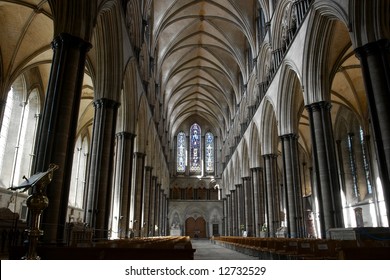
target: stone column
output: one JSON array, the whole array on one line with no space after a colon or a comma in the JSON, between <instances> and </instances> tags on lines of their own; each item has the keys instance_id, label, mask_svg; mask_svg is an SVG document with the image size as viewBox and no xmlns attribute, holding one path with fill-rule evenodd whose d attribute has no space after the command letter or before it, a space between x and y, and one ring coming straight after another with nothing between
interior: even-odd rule
<instances>
[{"instance_id":1,"label":"stone column","mask_svg":"<svg viewBox=\"0 0 390 280\"><path fill-rule=\"evenodd\" d=\"M145 166L145 173L143 193L143 212L142 219L143 235L141 236L149 236L149 228L150 222L149 218L150 218L149 214L150 210L151 191L152 177L152 173L153 167L147 166Z\"/></svg>"},{"instance_id":2,"label":"stone column","mask_svg":"<svg viewBox=\"0 0 390 280\"><path fill-rule=\"evenodd\" d=\"M158 219L158 235L161 236L162 234L163 210L164 206L163 208L164 203L163 198L163 191L161 187L159 189L159 202Z\"/></svg>"},{"instance_id":3,"label":"stone column","mask_svg":"<svg viewBox=\"0 0 390 280\"><path fill-rule=\"evenodd\" d=\"M315 172L314 171L317 190L317 195L319 207L319 217L321 229L320 237L325 238L327 229L338 227L343 227L342 208L341 202L339 181L336 160L333 133L331 123L331 114L330 116L331 103L324 101L311 104L306 107L309 113L310 126L313 149L313 157Z\"/></svg>"},{"instance_id":4,"label":"stone column","mask_svg":"<svg viewBox=\"0 0 390 280\"><path fill-rule=\"evenodd\" d=\"M42 226L45 241L52 243L65 241L65 225L67 218L68 199L72 169L73 151L75 143L79 108L86 58L86 54L91 47L91 44L79 38L66 33L61 33L55 37L52 43L53 53L53 59L50 74L48 88L43 111L43 115L37 149L36 168L35 172L39 172L46 171L51 163L57 164L60 168L56 170L52 181L47 190L47 196L49 200L49 205L42 215Z\"/></svg>"},{"instance_id":5,"label":"stone column","mask_svg":"<svg viewBox=\"0 0 390 280\"><path fill-rule=\"evenodd\" d=\"M155 207L154 214L154 226L153 224L154 230L154 235L157 236L159 235L159 224L160 206L160 188L161 184L159 183L157 183L154 190L155 194L155 204L154 209ZM158 227L156 231L155 225L156 226Z\"/></svg>"},{"instance_id":6,"label":"stone column","mask_svg":"<svg viewBox=\"0 0 390 280\"><path fill-rule=\"evenodd\" d=\"M119 191L120 196L119 197L119 229L118 227L119 237L122 238L129 237L130 219L131 193L131 184L133 165L133 156L134 142L135 134L130 133L126 132L121 132L116 135L116 151L117 158L115 179L116 183L116 187Z\"/></svg>"},{"instance_id":7,"label":"stone column","mask_svg":"<svg viewBox=\"0 0 390 280\"><path fill-rule=\"evenodd\" d=\"M245 213L244 211L246 229L248 236L253 236L254 227L253 222L253 205L252 200L253 196L252 187L251 177L244 177L243 180L243 189L244 197Z\"/></svg>"},{"instance_id":8,"label":"stone column","mask_svg":"<svg viewBox=\"0 0 390 280\"><path fill-rule=\"evenodd\" d=\"M267 202L266 205L267 227L269 237L275 237L276 230L279 228L280 224L279 216L280 214L280 209L279 198L277 174L277 155L273 154L263 155L264 160L265 178L265 182L266 198Z\"/></svg>"},{"instance_id":9,"label":"stone column","mask_svg":"<svg viewBox=\"0 0 390 280\"><path fill-rule=\"evenodd\" d=\"M255 217L254 219L257 230L256 231L256 236L259 236L263 225L266 223L265 216L266 218L266 212L267 204L265 188L263 174L263 168L259 167L252 169L252 178L254 190L254 196L253 194L254 199L253 201Z\"/></svg>"},{"instance_id":10,"label":"stone column","mask_svg":"<svg viewBox=\"0 0 390 280\"><path fill-rule=\"evenodd\" d=\"M390 111L388 107L390 103L390 39L383 39L378 41L369 43L356 49L355 52L361 63L366 92L370 114L371 123L373 130L377 161L382 184L383 188L383 192L385 200L388 223L390 226Z\"/></svg>"},{"instance_id":11,"label":"stone column","mask_svg":"<svg viewBox=\"0 0 390 280\"><path fill-rule=\"evenodd\" d=\"M119 104L115 101L103 98L94 102L95 111L94 120L92 141L90 167L88 190L89 192L88 196L89 200L88 209L90 224L95 228L95 239L108 239L108 234L109 224L111 213L111 197L113 185L112 175L114 170L113 165L115 129L116 125L117 111Z\"/></svg>"},{"instance_id":12,"label":"stone column","mask_svg":"<svg viewBox=\"0 0 390 280\"><path fill-rule=\"evenodd\" d=\"M226 195L227 199L227 205L226 222L227 229L226 234L227 236L231 236L232 234L232 199L231 194L228 194Z\"/></svg>"},{"instance_id":13,"label":"stone column","mask_svg":"<svg viewBox=\"0 0 390 280\"><path fill-rule=\"evenodd\" d=\"M338 158L338 164L340 179L340 187L341 189L344 193L346 195L345 175L344 166L343 154L342 147L341 143L342 144L341 140L336 140L336 151Z\"/></svg>"},{"instance_id":14,"label":"stone column","mask_svg":"<svg viewBox=\"0 0 390 280\"><path fill-rule=\"evenodd\" d=\"M221 235L228 235L226 234L227 232L227 218L228 204L227 199L226 197L222 199L223 203L223 207L222 230Z\"/></svg>"},{"instance_id":15,"label":"stone column","mask_svg":"<svg viewBox=\"0 0 390 280\"><path fill-rule=\"evenodd\" d=\"M166 217L164 219L164 224L165 222L164 229L164 235L169 235L168 227L169 229L168 218L169 203L169 199L168 195L164 194L165 204L165 212L164 212Z\"/></svg>"},{"instance_id":16,"label":"stone column","mask_svg":"<svg viewBox=\"0 0 390 280\"><path fill-rule=\"evenodd\" d=\"M260 206L259 191L259 173L258 175L259 168L253 168L251 169L252 175L252 181L251 179L253 190L252 202L253 204L253 214L254 228L254 232L253 236L258 237L260 232L261 226L259 220L259 210Z\"/></svg>"},{"instance_id":17,"label":"stone column","mask_svg":"<svg viewBox=\"0 0 390 280\"><path fill-rule=\"evenodd\" d=\"M140 237L141 235L142 226L143 206L143 196L144 182L145 160L146 154L139 152L135 152L135 165L134 174L135 178L134 185L134 205L133 228L135 237Z\"/></svg>"},{"instance_id":18,"label":"stone column","mask_svg":"<svg viewBox=\"0 0 390 280\"><path fill-rule=\"evenodd\" d=\"M156 197L155 192L157 185L157 178L159 177L153 176L152 175L152 179L150 189L150 193L149 208L150 206L149 215L149 231L150 231L152 236L156 235L155 234L155 226L154 228L155 222L155 216L156 208L155 210L156 201Z\"/></svg>"},{"instance_id":19,"label":"stone column","mask_svg":"<svg viewBox=\"0 0 390 280\"><path fill-rule=\"evenodd\" d=\"M164 191L161 187L160 189L160 201L159 221L159 234L161 237L162 233L163 225L163 221L165 217L164 210Z\"/></svg>"},{"instance_id":20,"label":"stone column","mask_svg":"<svg viewBox=\"0 0 390 280\"><path fill-rule=\"evenodd\" d=\"M242 192L243 192L242 188L242 184L237 184L236 187L236 196L237 214L237 221L238 235L241 235L241 230L242 232L241 225L243 225L245 223L244 214L244 208L243 204L244 204Z\"/></svg>"},{"instance_id":21,"label":"stone column","mask_svg":"<svg viewBox=\"0 0 390 280\"><path fill-rule=\"evenodd\" d=\"M236 205L237 195L236 190L231 190L232 206L232 234L233 236L237 236L237 203Z\"/></svg>"},{"instance_id":22,"label":"stone column","mask_svg":"<svg viewBox=\"0 0 390 280\"><path fill-rule=\"evenodd\" d=\"M300 190L299 166L298 153L298 139L297 135L293 134L287 134L280 137L281 138L283 155L283 161L284 181L286 193L287 227L288 237L294 238L298 237L300 231L298 228L299 210Z\"/></svg>"}]
</instances>

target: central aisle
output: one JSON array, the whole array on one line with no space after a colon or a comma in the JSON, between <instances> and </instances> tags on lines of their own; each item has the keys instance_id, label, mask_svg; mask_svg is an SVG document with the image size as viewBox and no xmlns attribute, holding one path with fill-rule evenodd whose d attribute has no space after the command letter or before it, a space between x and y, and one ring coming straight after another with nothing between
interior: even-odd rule
<instances>
[{"instance_id":1,"label":"central aisle","mask_svg":"<svg viewBox=\"0 0 390 280\"><path fill-rule=\"evenodd\" d=\"M194 260L254 260L258 259L258 258L243 254L239 252L222 247L218 245L214 244L207 239L191 239L192 247L196 250L194 254Z\"/></svg>"}]
</instances>

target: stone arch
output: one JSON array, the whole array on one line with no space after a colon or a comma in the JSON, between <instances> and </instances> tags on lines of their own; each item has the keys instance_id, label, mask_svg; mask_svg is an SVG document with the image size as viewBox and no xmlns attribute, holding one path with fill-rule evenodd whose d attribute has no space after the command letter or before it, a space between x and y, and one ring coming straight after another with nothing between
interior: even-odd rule
<instances>
[{"instance_id":1,"label":"stone arch","mask_svg":"<svg viewBox=\"0 0 390 280\"><path fill-rule=\"evenodd\" d=\"M143 96L142 96L139 103L137 121L136 130L136 134L135 151L143 153L147 152L146 151L146 145L148 137L149 118L148 109L148 103L145 97Z\"/></svg>"},{"instance_id":2,"label":"stone arch","mask_svg":"<svg viewBox=\"0 0 390 280\"><path fill-rule=\"evenodd\" d=\"M304 106L303 95L302 89L301 80L297 71L297 67L291 62L287 61L282 67L281 82L279 89L278 111L279 127L279 135L285 135L283 134L293 133L297 134L299 129L299 120L303 111Z\"/></svg>"},{"instance_id":3,"label":"stone arch","mask_svg":"<svg viewBox=\"0 0 390 280\"><path fill-rule=\"evenodd\" d=\"M242 174L240 174L241 172L241 167L240 158L238 152L236 152L232 157L233 171L234 175L233 179L235 179L232 181L234 185L233 186L235 189L235 185L243 183L241 181Z\"/></svg>"},{"instance_id":4,"label":"stone arch","mask_svg":"<svg viewBox=\"0 0 390 280\"><path fill-rule=\"evenodd\" d=\"M227 187L229 192L235 188L234 184L234 180L235 176L233 175L235 175L233 169L234 171L234 167L232 162L231 160L227 169L228 179L227 183Z\"/></svg>"},{"instance_id":5,"label":"stone arch","mask_svg":"<svg viewBox=\"0 0 390 280\"><path fill-rule=\"evenodd\" d=\"M130 41L133 47L136 48L140 49L141 48L142 40L142 29L143 27L141 13L140 1L134 0L129 0L124 8L125 14L125 24L127 29L129 33Z\"/></svg>"},{"instance_id":6,"label":"stone arch","mask_svg":"<svg viewBox=\"0 0 390 280\"><path fill-rule=\"evenodd\" d=\"M147 133L146 144L145 142L146 150L146 158L145 162L146 166L151 166L153 167L156 163L156 161L155 156L156 158L155 150L156 152L155 148L157 144L155 140L155 130L154 123L151 118L150 120L149 118Z\"/></svg>"},{"instance_id":7,"label":"stone arch","mask_svg":"<svg viewBox=\"0 0 390 280\"><path fill-rule=\"evenodd\" d=\"M241 178L246 177L250 177L250 156L248 146L246 139L243 139L242 143L241 154Z\"/></svg>"},{"instance_id":8,"label":"stone arch","mask_svg":"<svg viewBox=\"0 0 390 280\"><path fill-rule=\"evenodd\" d=\"M248 90L247 91L245 95L243 95L243 96L240 103L240 108L239 113L240 115L239 120L240 132L244 133L243 132L243 130L242 126L248 119L248 106L250 106L249 102L250 98Z\"/></svg>"},{"instance_id":9,"label":"stone arch","mask_svg":"<svg viewBox=\"0 0 390 280\"><path fill-rule=\"evenodd\" d=\"M262 121L260 126L261 130L262 140L261 138L262 148L263 154L277 154L278 146L278 140L277 127L278 125L274 108L275 108L268 98L264 100L265 102L261 112L261 119Z\"/></svg>"},{"instance_id":10,"label":"stone arch","mask_svg":"<svg viewBox=\"0 0 390 280\"><path fill-rule=\"evenodd\" d=\"M274 50L281 49L286 50L288 43L288 31L292 26L292 8L293 0L279 0L278 3L278 8L273 16L275 18L272 22L272 29L271 27L272 33L271 37L272 39L272 45Z\"/></svg>"},{"instance_id":11,"label":"stone arch","mask_svg":"<svg viewBox=\"0 0 390 280\"><path fill-rule=\"evenodd\" d=\"M271 64L271 47L269 43L270 42L264 42L260 47L260 49L257 62L257 78L260 84L260 86L264 85L264 91L267 85L268 87L269 80L269 76Z\"/></svg>"},{"instance_id":12,"label":"stone arch","mask_svg":"<svg viewBox=\"0 0 390 280\"><path fill-rule=\"evenodd\" d=\"M95 72L96 70L95 85L95 99L105 98L119 102L122 85L123 75L123 49L116 46L121 45L122 35L121 9L118 2L109 1L111 2L106 3L98 17L92 44L95 46L96 63Z\"/></svg>"},{"instance_id":13,"label":"stone arch","mask_svg":"<svg viewBox=\"0 0 390 280\"><path fill-rule=\"evenodd\" d=\"M350 28L351 32L352 41L354 48L360 47L372 42L390 38L390 2L386 0L367 1L349 0L349 17L351 24ZM367 24L368 21L372 24Z\"/></svg>"},{"instance_id":14,"label":"stone arch","mask_svg":"<svg viewBox=\"0 0 390 280\"><path fill-rule=\"evenodd\" d=\"M305 40L304 52L303 71L302 75L304 83L306 104L327 100L329 100L330 86L329 78L330 74L329 66L334 64L334 59L330 54L331 50L329 47L332 42L332 34L341 29L338 25L340 23L346 27L348 26L348 22L346 14L342 7L338 4L332 1L317 1L313 3L313 10L308 21L308 31ZM311 51L316 49L316 52Z\"/></svg>"},{"instance_id":15,"label":"stone arch","mask_svg":"<svg viewBox=\"0 0 390 280\"><path fill-rule=\"evenodd\" d=\"M263 10L263 12L267 22L270 21L272 13L272 11L270 11L270 9L269 0L258 0L258 2L260 5L260 6Z\"/></svg>"},{"instance_id":16,"label":"stone arch","mask_svg":"<svg viewBox=\"0 0 390 280\"><path fill-rule=\"evenodd\" d=\"M122 128L123 130L131 133L135 133L135 129L137 120L138 110L138 99L139 97L137 83L137 78L138 74L137 69L136 62L133 57L128 63L125 69L124 76L123 84L122 103Z\"/></svg>"},{"instance_id":17,"label":"stone arch","mask_svg":"<svg viewBox=\"0 0 390 280\"><path fill-rule=\"evenodd\" d=\"M249 144L251 157L250 160L250 168L259 167L261 166L261 146L259 133L258 128L254 123L251 125L250 142L250 146Z\"/></svg>"}]
</instances>

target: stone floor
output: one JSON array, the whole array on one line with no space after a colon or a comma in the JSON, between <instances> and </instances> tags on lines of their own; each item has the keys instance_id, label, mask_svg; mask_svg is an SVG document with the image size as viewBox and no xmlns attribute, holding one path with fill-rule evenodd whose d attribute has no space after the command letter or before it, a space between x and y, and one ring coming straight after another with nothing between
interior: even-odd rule
<instances>
[{"instance_id":1,"label":"stone floor","mask_svg":"<svg viewBox=\"0 0 390 280\"><path fill-rule=\"evenodd\" d=\"M239 252L225 248L216 244L213 244L210 240L206 239L192 239L191 241L194 249L196 249L194 256L194 260L254 260L258 258L243 254Z\"/></svg>"}]
</instances>

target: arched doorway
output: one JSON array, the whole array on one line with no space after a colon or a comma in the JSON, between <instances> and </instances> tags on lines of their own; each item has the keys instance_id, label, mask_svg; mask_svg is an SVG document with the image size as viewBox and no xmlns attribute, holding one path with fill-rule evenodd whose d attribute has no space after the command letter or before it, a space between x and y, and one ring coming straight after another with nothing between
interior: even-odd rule
<instances>
[{"instance_id":1,"label":"arched doorway","mask_svg":"<svg viewBox=\"0 0 390 280\"><path fill-rule=\"evenodd\" d=\"M191 237L192 238L206 238L206 222L204 218L203 217L199 217L196 219L195 219L192 217L191 217L187 219L185 224L186 230L186 235Z\"/></svg>"}]
</instances>

